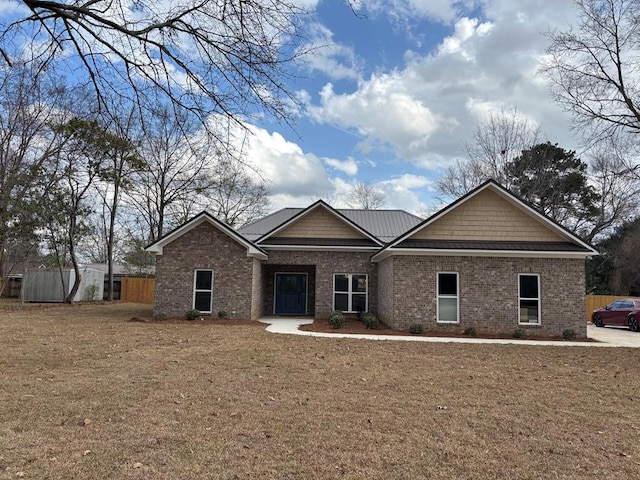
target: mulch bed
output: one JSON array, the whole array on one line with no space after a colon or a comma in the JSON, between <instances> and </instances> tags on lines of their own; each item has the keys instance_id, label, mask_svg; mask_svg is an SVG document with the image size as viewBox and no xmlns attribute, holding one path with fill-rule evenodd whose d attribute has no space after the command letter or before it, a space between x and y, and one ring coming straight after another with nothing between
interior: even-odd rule
<instances>
[{"instance_id":1,"label":"mulch bed","mask_svg":"<svg viewBox=\"0 0 640 480\"><path fill-rule=\"evenodd\" d=\"M132 317L127 321L132 322L160 324L181 324L204 325L236 326L248 326L265 328L266 325L257 321L251 321L240 319L227 318L223 319L215 317L205 316L195 320L187 320L186 318L176 317L171 317L164 319L155 319L143 317Z\"/></svg>"},{"instance_id":2,"label":"mulch bed","mask_svg":"<svg viewBox=\"0 0 640 480\"><path fill-rule=\"evenodd\" d=\"M412 334L407 331L401 331L392 329L383 323L378 330L367 329L363 322L355 319L346 319L342 327L338 329L333 328L327 320L316 320L311 324L303 325L298 328L305 331L324 333L355 334L384 335L409 336L435 337L470 338L501 339L513 339L513 337L508 335L488 334L480 332L474 337L463 333L462 329L458 332L449 330L445 331L439 330L426 330L421 334ZM573 340L567 340L561 337L555 337L531 335L527 335L519 340L587 341L585 342L595 342L595 340L587 338L577 338Z\"/></svg>"}]
</instances>

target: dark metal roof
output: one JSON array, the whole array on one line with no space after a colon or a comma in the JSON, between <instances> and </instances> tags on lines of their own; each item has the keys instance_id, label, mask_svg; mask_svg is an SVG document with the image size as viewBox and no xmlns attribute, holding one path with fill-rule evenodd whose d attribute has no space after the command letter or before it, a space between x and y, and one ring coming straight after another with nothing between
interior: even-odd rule
<instances>
[{"instance_id":1,"label":"dark metal roof","mask_svg":"<svg viewBox=\"0 0 640 480\"><path fill-rule=\"evenodd\" d=\"M293 246L297 245L312 246L324 246L357 247L371 247L380 248L374 241L365 238L359 239L331 238L302 238L280 237L273 237L268 239L260 245L264 248L268 248L270 246L282 245Z\"/></svg>"},{"instance_id":2,"label":"dark metal roof","mask_svg":"<svg viewBox=\"0 0 640 480\"><path fill-rule=\"evenodd\" d=\"M373 235L380 240L385 243L389 242L401 235L418 224L422 222L422 219L403 210L369 210L347 209L338 209L339 212L356 224Z\"/></svg>"},{"instance_id":3,"label":"dark metal roof","mask_svg":"<svg viewBox=\"0 0 640 480\"><path fill-rule=\"evenodd\" d=\"M422 219L403 210L368 210L346 209L337 209L337 211L352 222L384 243L391 241L421 222ZM238 232L249 240L254 241L286 222L305 209L299 208L285 208L240 228ZM273 244L273 238L268 238L265 243Z\"/></svg>"},{"instance_id":4,"label":"dark metal roof","mask_svg":"<svg viewBox=\"0 0 640 480\"><path fill-rule=\"evenodd\" d=\"M239 233L249 240L254 241L256 240L266 233L284 223L302 211L302 208L285 208L272 213L261 219L255 221L238 229L238 233Z\"/></svg>"},{"instance_id":5,"label":"dark metal roof","mask_svg":"<svg viewBox=\"0 0 640 480\"><path fill-rule=\"evenodd\" d=\"M579 245L568 242L551 242L519 241L493 241L433 240L407 239L396 245L396 248L435 249L485 250L508 251L538 251L561 252L588 252L589 250Z\"/></svg>"}]
</instances>

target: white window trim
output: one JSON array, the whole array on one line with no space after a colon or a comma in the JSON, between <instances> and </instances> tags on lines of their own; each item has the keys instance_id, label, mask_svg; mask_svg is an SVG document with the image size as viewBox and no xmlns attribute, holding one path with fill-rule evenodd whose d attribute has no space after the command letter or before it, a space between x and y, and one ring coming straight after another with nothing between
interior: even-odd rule
<instances>
[{"instance_id":1,"label":"white window trim","mask_svg":"<svg viewBox=\"0 0 640 480\"><path fill-rule=\"evenodd\" d=\"M459 272L442 271L436 272L436 319L437 323L446 324L460 324L460 295ZM440 320L439 309L439 302L440 298L456 298L456 321L444 321ZM456 295L439 295L439 278L440 274L454 274L456 277Z\"/></svg>"},{"instance_id":2,"label":"white window trim","mask_svg":"<svg viewBox=\"0 0 640 480\"><path fill-rule=\"evenodd\" d=\"M359 313L356 311L352 310L352 294L361 295L363 294L363 292L353 292L352 287L352 276L365 276L366 288L364 294L365 296L365 311L368 311L368 275L363 273L333 273L333 294L332 298L333 308L334 312L336 310L335 305L335 301L336 293L341 294L348 294L348 304L349 310L343 311L343 313ZM348 277L348 291L336 291L336 276L340 275Z\"/></svg>"},{"instance_id":3,"label":"white window trim","mask_svg":"<svg viewBox=\"0 0 640 480\"><path fill-rule=\"evenodd\" d=\"M210 294L210 303L208 311L199 311L202 313L206 313L211 314L212 312L213 297L214 279L214 273L213 269L194 269L193 285L193 289L192 308L195 309L196 293L206 292ZM198 272L211 272L211 289L196 289L196 285L197 275Z\"/></svg>"},{"instance_id":4,"label":"white window trim","mask_svg":"<svg viewBox=\"0 0 640 480\"><path fill-rule=\"evenodd\" d=\"M521 325L540 326L542 322L541 297L541 287L540 274L532 273L519 273L518 276L518 301L517 305L518 315L518 324ZM521 309L520 304L521 300L536 300L538 303L538 321L534 323L535 322L521 322ZM520 280L522 276L533 276L537 277L537 282L538 298L529 298L521 297L520 287L522 282Z\"/></svg>"}]
</instances>

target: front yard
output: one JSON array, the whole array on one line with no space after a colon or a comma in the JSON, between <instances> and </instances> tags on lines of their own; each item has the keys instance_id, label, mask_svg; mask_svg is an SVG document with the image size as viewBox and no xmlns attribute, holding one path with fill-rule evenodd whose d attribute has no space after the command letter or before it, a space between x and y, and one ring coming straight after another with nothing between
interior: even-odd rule
<instances>
[{"instance_id":1,"label":"front yard","mask_svg":"<svg viewBox=\"0 0 640 480\"><path fill-rule=\"evenodd\" d=\"M0 478L76 479L137 478L149 479L244 478L285 479L332 478L360 479L389 478L514 479L640 478L640 433L638 355L633 349L409 343L315 338L269 334L254 324L245 325L130 323L130 317L150 317L148 306L128 304L0 310Z\"/></svg>"}]
</instances>

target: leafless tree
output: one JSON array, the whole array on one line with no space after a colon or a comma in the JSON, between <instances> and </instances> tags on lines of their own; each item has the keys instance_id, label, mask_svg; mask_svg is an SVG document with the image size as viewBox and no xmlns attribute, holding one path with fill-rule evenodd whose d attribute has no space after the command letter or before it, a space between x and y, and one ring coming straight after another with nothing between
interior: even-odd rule
<instances>
[{"instance_id":1,"label":"leafless tree","mask_svg":"<svg viewBox=\"0 0 640 480\"><path fill-rule=\"evenodd\" d=\"M306 11L293 2L285 0L185 0L163 1L139 0L132 3L121 0L93 0L88 2L36 0L22 0L29 14L15 13L0 25L0 60L11 66L26 62L35 65L41 72L50 71L62 65L79 82L91 85L98 105L102 110L109 110L109 99L114 93L138 104L143 104L152 96L160 96L164 103L196 113L203 122L212 113L236 119L258 107L286 120L291 116L290 104L294 99L283 81L289 74L288 65L305 52L301 27Z\"/></svg>"},{"instance_id":2,"label":"leafless tree","mask_svg":"<svg viewBox=\"0 0 640 480\"><path fill-rule=\"evenodd\" d=\"M370 210L381 208L385 206L385 201L384 194L369 183L361 182L356 182L353 187L348 196L347 203L350 208Z\"/></svg>"},{"instance_id":3,"label":"leafless tree","mask_svg":"<svg viewBox=\"0 0 640 480\"><path fill-rule=\"evenodd\" d=\"M597 203L597 215L591 219L591 225L585 238L589 241L593 241L597 236L614 229L638 215L638 206L637 199L640 194L640 180L628 170L628 152L612 139L605 143L601 142L589 152L590 179L595 191L598 195L599 199Z\"/></svg>"},{"instance_id":4,"label":"leafless tree","mask_svg":"<svg viewBox=\"0 0 640 480\"><path fill-rule=\"evenodd\" d=\"M582 133L589 144L619 133L640 135L640 77L637 72L640 67L640 0L573 0L580 13L579 24L563 31L552 31L547 34L550 41L548 52L549 58L543 69L553 85L552 90L557 102L573 115L576 129Z\"/></svg>"},{"instance_id":5,"label":"leafless tree","mask_svg":"<svg viewBox=\"0 0 640 480\"><path fill-rule=\"evenodd\" d=\"M539 128L520 115L516 109L492 112L476 126L469 141L465 143L467 158L458 160L446 170L442 177L435 183L442 199L448 199L460 197L491 177L508 188L511 180L505 174L506 165L520 155L522 151L538 143L540 135Z\"/></svg>"},{"instance_id":6,"label":"leafless tree","mask_svg":"<svg viewBox=\"0 0 640 480\"><path fill-rule=\"evenodd\" d=\"M205 193L207 197L208 207L217 218L232 227L238 227L260 218L268 212L269 206L269 192L266 182L260 178L259 173L254 171L242 163L236 161L224 153L216 165L213 183Z\"/></svg>"},{"instance_id":7,"label":"leafless tree","mask_svg":"<svg viewBox=\"0 0 640 480\"><path fill-rule=\"evenodd\" d=\"M613 260L613 267L610 280L613 291L619 294L624 295L636 294L640 281L640 232L630 232L623 238L621 243L616 250Z\"/></svg>"},{"instance_id":8,"label":"leafless tree","mask_svg":"<svg viewBox=\"0 0 640 480\"><path fill-rule=\"evenodd\" d=\"M127 200L132 209L138 212L140 220L145 224L149 241L154 241L161 237L168 228L176 226L194 213L200 203L196 200L213 182L211 171L211 158L215 158L216 149L218 145L215 140L205 134L184 135L185 131L197 132L192 117L181 111L177 112L170 108L160 108L147 121L141 143L141 154L147 166L137 173Z\"/></svg>"},{"instance_id":9,"label":"leafless tree","mask_svg":"<svg viewBox=\"0 0 640 480\"><path fill-rule=\"evenodd\" d=\"M112 123L110 129L100 132L98 138L104 161L101 167L100 180L96 185L96 189L102 201L104 229L106 243L107 261L107 300L113 300L114 271L114 255L116 244L116 225L124 192L132 188L134 175L143 170L146 166L139 153L137 142L129 138L129 132L135 132L134 124L140 120L135 110L128 110L118 115L118 121Z\"/></svg>"},{"instance_id":10,"label":"leafless tree","mask_svg":"<svg viewBox=\"0 0 640 480\"><path fill-rule=\"evenodd\" d=\"M0 266L3 274L5 264L3 256L7 242L22 244L28 238L32 238L38 222L38 212L43 209L40 201L46 181L44 173L48 168L48 164L60 146L57 133L49 126L58 119L60 110L65 108L68 93L61 82L55 87L53 82L40 83L34 79L34 73L27 67L18 66L11 69L0 69Z\"/></svg>"}]
</instances>

